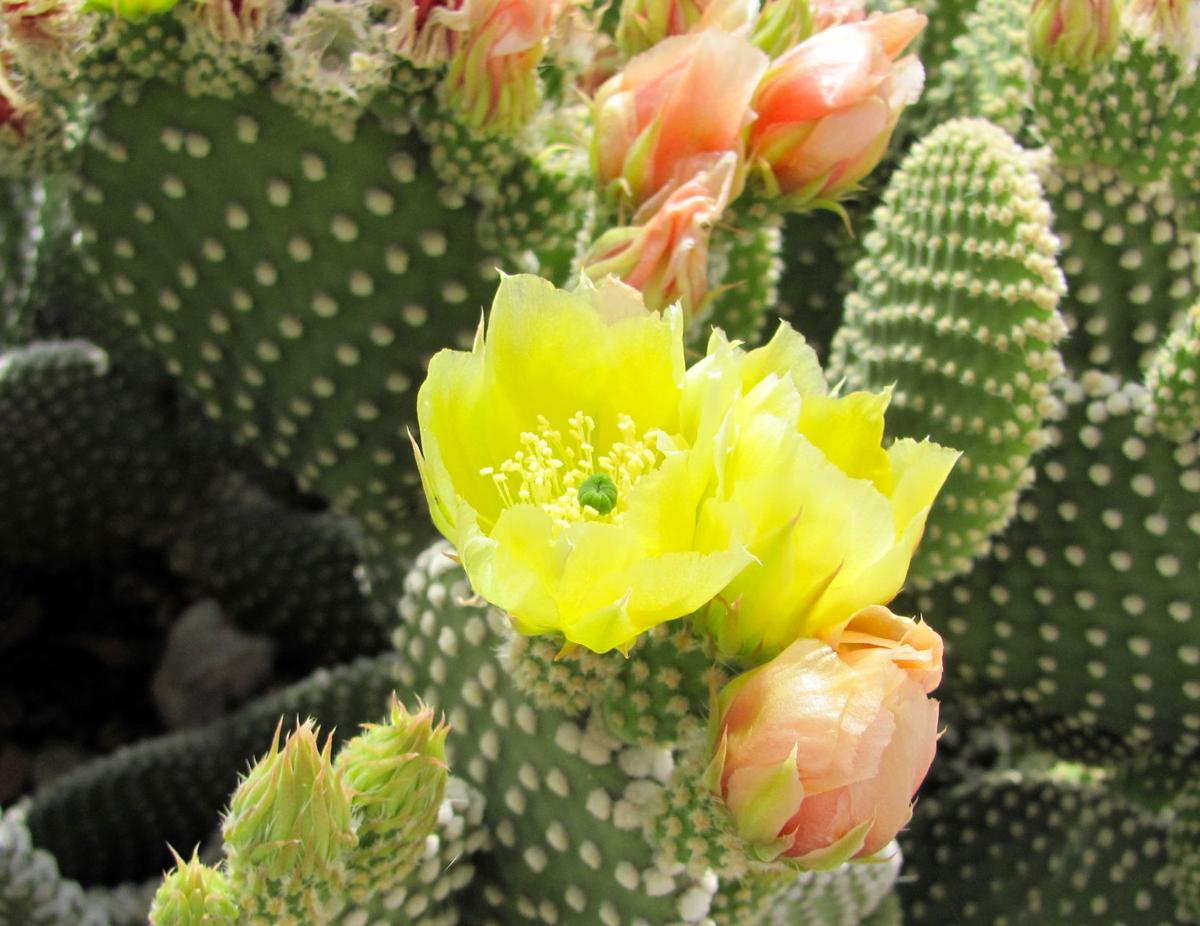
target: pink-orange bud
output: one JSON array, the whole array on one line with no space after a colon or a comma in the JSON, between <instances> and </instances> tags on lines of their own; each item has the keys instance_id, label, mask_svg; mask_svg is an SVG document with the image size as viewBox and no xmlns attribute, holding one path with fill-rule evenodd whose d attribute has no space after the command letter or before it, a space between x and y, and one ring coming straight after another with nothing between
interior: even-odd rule
<instances>
[{"instance_id":1,"label":"pink-orange bud","mask_svg":"<svg viewBox=\"0 0 1200 926\"><path fill-rule=\"evenodd\" d=\"M1118 0L1034 0L1029 21L1030 48L1035 57L1049 63L1061 63L1077 69L1086 68L1111 56L1117 46L1120 34L1120 5Z\"/></svg>"},{"instance_id":2,"label":"pink-orange bud","mask_svg":"<svg viewBox=\"0 0 1200 926\"><path fill-rule=\"evenodd\" d=\"M708 247L712 228L728 203L737 165L736 155L729 151L723 155L702 156L681 166L680 175L645 204L634 217L633 225L610 229L596 241L585 260L585 273L595 281L611 274L642 292L646 306L654 311L679 301L689 316L697 315L704 306L708 290Z\"/></svg>"},{"instance_id":3,"label":"pink-orange bud","mask_svg":"<svg viewBox=\"0 0 1200 926\"><path fill-rule=\"evenodd\" d=\"M769 62L766 54L742 37L714 29L669 38L631 60L624 70L605 82L594 100L595 132L592 148L593 169L602 185L640 206L676 176L679 166L698 155L727 152L741 153L743 130L752 117L749 105L753 92Z\"/></svg>"},{"instance_id":4,"label":"pink-orange bud","mask_svg":"<svg viewBox=\"0 0 1200 926\"><path fill-rule=\"evenodd\" d=\"M938 704L927 696L941 678L942 641L928 626L875 606L861 610L828 641L802 638L766 664L733 680L720 695L711 782L718 786L740 834L767 860L785 856L809 867L823 867L876 853L890 841L911 816L911 802L932 761L936 749Z\"/></svg>"},{"instance_id":5,"label":"pink-orange bud","mask_svg":"<svg viewBox=\"0 0 1200 926\"><path fill-rule=\"evenodd\" d=\"M546 41L559 12L558 0L479 0L468 4L469 28L457 44L446 80L448 96L465 120L476 128L514 133L531 118L539 102L536 69L544 54Z\"/></svg>"},{"instance_id":6,"label":"pink-orange bud","mask_svg":"<svg viewBox=\"0 0 1200 926\"><path fill-rule=\"evenodd\" d=\"M820 31L776 60L762 81L752 104L758 116L750 129L750 161L770 193L782 196L788 205L799 208L813 201L827 203L856 188L882 157L903 108L918 99L925 74L916 56L897 58L925 26L925 15L906 10Z\"/></svg>"}]
</instances>

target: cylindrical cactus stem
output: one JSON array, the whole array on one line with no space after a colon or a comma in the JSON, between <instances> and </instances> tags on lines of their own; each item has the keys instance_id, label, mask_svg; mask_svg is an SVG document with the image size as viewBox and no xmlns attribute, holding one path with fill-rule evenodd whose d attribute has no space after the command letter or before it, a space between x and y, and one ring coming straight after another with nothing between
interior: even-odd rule
<instances>
[{"instance_id":1,"label":"cylindrical cactus stem","mask_svg":"<svg viewBox=\"0 0 1200 926\"><path fill-rule=\"evenodd\" d=\"M832 377L844 376L851 388L882 388L896 384L888 426L903 434L924 434L965 451L929 519L926 537L909 577L925 583L967 571L1014 515L1019 494L1032 482L1031 456L1046 443L1043 419L1054 406L1049 385L1064 369L1057 345L1067 329L1056 308L1066 285L1054 258L1058 244L1050 228L1051 212L1025 152L1002 130L980 119L949 121L915 145L891 180L864 243L866 254L856 266L857 289L846 301L846 319L834 343Z\"/></svg>"}]
</instances>

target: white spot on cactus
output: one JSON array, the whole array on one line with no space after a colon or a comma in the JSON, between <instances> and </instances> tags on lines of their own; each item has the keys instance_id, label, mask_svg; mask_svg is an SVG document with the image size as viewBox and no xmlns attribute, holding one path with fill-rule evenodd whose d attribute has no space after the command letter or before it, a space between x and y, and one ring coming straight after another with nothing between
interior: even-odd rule
<instances>
[{"instance_id":1,"label":"white spot on cactus","mask_svg":"<svg viewBox=\"0 0 1200 926\"><path fill-rule=\"evenodd\" d=\"M409 183L415 180L417 173L417 165L412 156L405 152L397 152L390 157L388 161L389 172L399 183Z\"/></svg>"},{"instance_id":2,"label":"white spot on cactus","mask_svg":"<svg viewBox=\"0 0 1200 926\"><path fill-rule=\"evenodd\" d=\"M401 275L407 272L409 261L408 255L404 248L397 245L389 245L385 252L385 265L388 272L397 275Z\"/></svg>"},{"instance_id":3,"label":"white spot on cactus","mask_svg":"<svg viewBox=\"0 0 1200 926\"><path fill-rule=\"evenodd\" d=\"M443 232L436 230L424 230L419 237L419 242L422 250L428 257L439 257L444 256L448 248L448 240Z\"/></svg>"},{"instance_id":4,"label":"white spot on cactus","mask_svg":"<svg viewBox=\"0 0 1200 926\"><path fill-rule=\"evenodd\" d=\"M310 152L301 154L300 163L302 176L309 182L319 182L325 180L327 176L327 167L325 161L317 154Z\"/></svg>"},{"instance_id":5,"label":"white spot on cactus","mask_svg":"<svg viewBox=\"0 0 1200 926\"><path fill-rule=\"evenodd\" d=\"M203 158L208 156L211 152L212 145L210 140L206 137L195 132L191 132L186 135L184 145L186 151L188 155L194 158Z\"/></svg>"},{"instance_id":6,"label":"white spot on cactus","mask_svg":"<svg viewBox=\"0 0 1200 926\"><path fill-rule=\"evenodd\" d=\"M230 229L237 230L244 230L250 225L250 218L249 214L245 208L239 204L235 203L231 203L226 206L225 219L226 224Z\"/></svg>"},{"instance_id":7,"label":"white spot on cactus","mask_svg":"<svg viewBox=\"0 0 1200 926\"><path fill-rule=\"evenodd\" d=\"M369 212L377 216L384 217L389 216L393 213L395 206L395 198L389 191L376 187L372 187L365 192L364 203Z\"/></svg>"},{"instance_id":8,"label":"white spot on cactus","mask_svg":"<svg viewBox=\"0 0 1200 926\"><path fill-rule=\"evenodd\" d=\"M344 214L338 214L331 220L330 230L335 239L344 243L352 242L359 237L359 228L352 218Z\"/></svg>"},{"instance_id":9,"label":"white spot on cactus","mask_svg":"<svg viewBox=\"0 0 1200 926\"><path fill-rule=\"evenodd\" d=\"M163 128L159 135L160 141L167 150L172 153L178 153L182 150L184 143L184 135L179 129L169 126Z\"/></svg>"}]
</instances>

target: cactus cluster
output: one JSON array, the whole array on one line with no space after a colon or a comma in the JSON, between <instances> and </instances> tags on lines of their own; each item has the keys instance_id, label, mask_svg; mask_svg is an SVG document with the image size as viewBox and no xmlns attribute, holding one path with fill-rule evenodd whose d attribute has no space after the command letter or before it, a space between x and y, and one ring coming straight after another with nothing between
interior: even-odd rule
<instances>
[{"instance_id":1,"label":"cactus cluster","mask_svg":"<svg viewBox=\"0 0 1200 926\"><path fill-rule=\"evenodd\" d=\"M1200 922L1200 116L1196 10L1173 0L919 0L926 31L895 3L625 1L609 4L500 0L178 0L0 0L0 804L0 924L47 926L669 924L1163 924ZM796 365L803 394L889 394L886 441L927 437L963 453L932 510L895 611L921 616L946 637L940 752L905 830L869 860L763 858L712 780L720 692L748 663L713 627L755 601L750 593L592 649L480 599L477 560L433 538L413 445L435 400L416 397L438 350L478 351L501 270L591 292L614 272L687 329L688 355L730 348L710 328L757 346L781 315L821 353L826 367ZM886 110L870 138L828 170L820 159L859 129L770 122L845 27L883 30L865 105ZM576 506L608 515L628 491L612 480L586 484ZM571 370L582 328L527 358ZM461 444L486 443L512 412L498 399ZM676 85L713 94L702 133L681 129L706 101L670 95ZM836 511L841 499L812 496L809 508Z\"/></svg>"}]
</instances>

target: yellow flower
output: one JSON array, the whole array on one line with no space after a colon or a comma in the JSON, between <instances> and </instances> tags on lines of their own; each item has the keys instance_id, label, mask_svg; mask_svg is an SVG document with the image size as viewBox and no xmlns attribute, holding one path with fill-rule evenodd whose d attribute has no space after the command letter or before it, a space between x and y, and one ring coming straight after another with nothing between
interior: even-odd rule
<instances>
[{"instance_id":1,"label":"yellow flower","mask_svg":"<svg viewBox=\"0 0 1200 926\"><path fill-rule=\"evenodd\" d=\"M517 629L526 634L560 633L567 641L599 652L627 648L641 631L699 609L735 577L751 559L722 509L700 517L715 475L711 450L720 415L707 416L684 438L681 406L684 395L683 322L678 306L659 314L647 312L637 292L612 280L572 295L530 275L504 278L495 298L485 340L482 327L471 352L443 351L434 356L418 398L421 476L436 526L456 547L476 592L509 613Z\"/></svg>"},{"instance_id":2,"label":"yellow flower","mask_svg":"<svg viewBox=\"0 0 1200 926\"><path fill-rule=\"evenodd\" d=\"M707 356L689 375L706 366L737 370L740 387L718 460L718 489L712 506L722 505L729 521L744 519L739 529L757 560L734 579L697 619L723 653L761 664L800 638L834 634L848 617L864 607L888 602L901 589L931 506L959 453L931 442L900 439L883 449L884 416L891 392L829 395L814 353L795 332L783 324L768 346L746 353L714 331ZM718 380L730 381L729 371Z\"/></svg>"}]
</instances>

